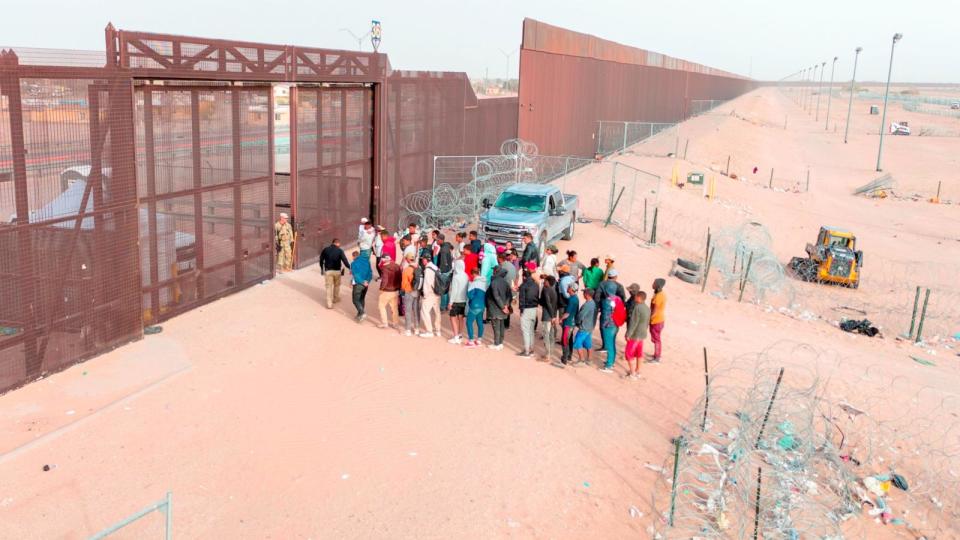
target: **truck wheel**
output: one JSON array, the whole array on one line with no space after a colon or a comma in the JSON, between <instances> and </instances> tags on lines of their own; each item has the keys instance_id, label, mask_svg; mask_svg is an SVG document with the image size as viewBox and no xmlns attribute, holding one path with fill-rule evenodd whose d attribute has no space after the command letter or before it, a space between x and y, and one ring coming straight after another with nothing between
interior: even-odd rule
<instances>
[{"instance_id":1,"label":"truck wheel","mask_svg":"<svg viewBox=\"0 0 960 540\"><path fill-rule=\"evenodd\" d=\"M574 214L571 219L569 226L565 231L563 235L562 239L568 241L573 239L575 233L576 215Z\"/></svg>"}]
</instances>

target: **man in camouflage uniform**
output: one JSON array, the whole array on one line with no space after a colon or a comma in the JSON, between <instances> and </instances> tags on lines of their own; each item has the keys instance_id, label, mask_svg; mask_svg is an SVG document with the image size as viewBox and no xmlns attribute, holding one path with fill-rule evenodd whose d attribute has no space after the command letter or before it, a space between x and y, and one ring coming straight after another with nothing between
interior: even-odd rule
<instances>
[{"instance_id":1,"label":"man in camouflage uniform","mask_svg":"<svg viewBox=\"0 0 960 540\"><path fill-rule=\"evenodd\" d=\"M293 259L292 255L294 239L294 232L288 220L289 216L285 213L281 213L279 219L275 224L275 242L277 253L277 268L280 273L292 270Z\"/></svg>"}]
</instances>

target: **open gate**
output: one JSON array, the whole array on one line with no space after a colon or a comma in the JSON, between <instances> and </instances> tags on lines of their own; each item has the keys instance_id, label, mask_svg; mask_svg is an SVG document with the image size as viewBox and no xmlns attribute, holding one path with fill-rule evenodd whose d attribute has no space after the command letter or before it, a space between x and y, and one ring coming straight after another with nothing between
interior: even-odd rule
<instances>
[{"instance_id":1,"label":"open gate","mask_svg":"<svg viewBox=\"0 0 960 540\"><path fill-rule=\"evenodd\" d=\"M320 86L300 86L292 89L291 139L297 142L292 148L291 171L295 171L291 185L291 201L298 231L297 266L301 267L316 262L320 251L336 237L346 244L356 239L360 217L373 217L373 117L373 88L369 85L324 85Z\"/></svg>"}]
</instances>

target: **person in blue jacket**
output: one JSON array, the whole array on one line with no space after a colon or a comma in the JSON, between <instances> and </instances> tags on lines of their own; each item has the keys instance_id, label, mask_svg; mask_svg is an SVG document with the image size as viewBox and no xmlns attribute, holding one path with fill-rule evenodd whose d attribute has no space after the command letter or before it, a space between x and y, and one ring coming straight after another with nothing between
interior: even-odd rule
<instances>
[{"instance_id":1,"label":"person in blue jacket","mask_svg":"<svg viewBox=\"0 0 960 540\"><path fill-rule=\"evenodd\" d=\"M353 286L352 293L352 301L357 313L355 320L359 323L365 319L365 300L370 281L372 280L372 270L369 260L369 255L361 257L361 251L354 251L352 254L353 259L350 265Z\"/></svg>"},{"instance_id":2,"label":"person in blue jacket","mask_svg":"<svg viewBox=\"0 0 960 540\"><path fill-rule=\"evenodd\" d=\"M480 273L479 269L474 268L470 271L472 280L469 285L467 291L467 310L466 319L467 335L468 339L464 345L468 348L475 348L481 346L484 330L484 313L486 305L486 293L488 284L486 279ZM474 324L476 327L476 335L474 332Z\"/></svg>"}]
</instances>

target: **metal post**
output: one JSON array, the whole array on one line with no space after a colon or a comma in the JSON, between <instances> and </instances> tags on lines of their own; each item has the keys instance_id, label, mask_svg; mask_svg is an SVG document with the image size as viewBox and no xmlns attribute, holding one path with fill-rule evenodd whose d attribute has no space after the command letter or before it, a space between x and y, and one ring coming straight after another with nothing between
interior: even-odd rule
<instances>
[{"instance_id":1,"label":"metal post","mask_svg":"<svg viewBox=\"0 0 960 540\"><path fill-rule=\"evenodd\" d=\"M770 399L755 443L755 449L758 449L771 411L778 392L778 390L782 380L784 372L784 368L780 367L779 374Z\"/></svg>"},{"instance_id":2,"label":"metal post","mask_svg":"<svg viewBox=\"0 0 960 540\"><path fill-rule=\"evenodd\" d=\"M603 121L599 121L598 124L599 124L597 136L597 152L595 152L599 155L602 155L602 149L601 145L602 137L602 129Z\"/></svg>"},{"instance_id":3,"label":"metal post","mask_svg":"<svg viewBox=\"0 0 960 540\"><path fill-rule=\"evenodd\" d=\"M829 124L831 107L832 97L832 88L834 80L835 66L838 57L835 56L832 61L831 74L830 82L828 90L828 99L826 115L825 124L825 131L829 131Z\"/></svg>"},{"instance_id":4,"label":"metal post","mask_svg":"<svg viewBox=\"0 0 960 540\"><path fill-rule=\"evenodd\" d=\"M168 491L166 494L165 511L165 540L172 540L172 493Z\"/></svg>"},{"instance_id":5,"label":"metal post","mask_svg":"<svg viewBox=\"0 0 960 540\"><path fill-rule=\"evenodd\" d=\"M930 294L930 289L926 288L925 295L923 305L917 329L917 333L916 337L915 342L919 343L921 340L922 332Z\"/></svg>"},{"instance_id":6,"label":"metal post","mask_svg":"<svg viewBox=\"0 0 960 540\"><path fill-rule=\"evenodd\" d=\"M846 121L844 141L845 145L848 141L848 137L853 96L855 87L856 69L859 55L863 48L858 46L855 50L855 59L850 88L850 93L848 105L848 112Z\"/></svg>"},{"instance_id":7,"label":"metal post","mask_svg":"<svg viewBox=\"0 0 960 540\"><path fill-rule=\"evenodd\" d=\"M674 439L675 452L674 456L673 477L671 485L671 498L669 518L669 526L672 527L674 522L675 498L677 486L678 468L680 449L682 442L682 437L679 436Z\"/></svg>"},{"instance_id":8,"label":"metal post","mask_svg":"<svg viewBox=\"0 0 960 540\"><path fill-rule=\"evenodd\" d=\"M762 467L758 467L757 487L755 501L755 511L754 530L753 539L758 540L760 514L761 483L762 481Z\"/></svg>"},{"instance_id":9,"label":"metal post","mask_svg":"<svg viewBox=\"0 0 960 540\"><path fill-rule=\"evenodd\" d=\"M730 165L731 157L729 154L728 156L725 175L726 176L730 177L729 176Z\"/></svg>"},{"instance_id":10,"label":"metal post","mask_svg":"<svg viewBox=\"0 0 960 540\"><path fill-rule=\"evenodd\" d=\"M921 287L917 285L915 295L915 301L914 299L910 328L907 337L912 338L914 333L916 318L918 307L921 289Z\"/></svg>"},{"instance_id":11,"label":"metal post","mask_svg":"<svg viewBox=\"0 0 960 540\"><path fill-rule=\"evenodd\" d=\"M623 136L623 140L622 144L621 153L625 152L625 151L627 144L627 133L628 123L624 121Z\"/></svg>"},{"instance_id":12,"label":"metal post","mask_svg":"<svg viewBox=\"0 0 960 540\"><path fill-rule=\"evenodd\" d=\"M741 280L741 285L739 297L737 302L741 302L744 294L746 284L749 278L749 274L751 269L753 256L753 252L751 251L749 256L747 265L745 268L745 272Z\"/></svg>"},{"instance_id":13,"label":"metal post","mask_svg":"<svg viewBox=\"0 0 960 540\"><path fill-rule=\"evenodd\" d=\"M888 75L884 98L883 110L880 129L880 137L878 149L878 154L876 168L877 172L882 172L881 161L885 127L885 122L888 102L889 90L892 73L892 64L896 42L902 37L902 34L896 33L893 37L891 46L891 50L888 69Z\"/></svg>"},{"instance_id":14,"label":"metal post","mask_svg":"<svg viewBox=\"0 0 960 540\"><path fill-rule=\"evenodd\" d=\"M657 223L658 215L658 206L654 211L653 221L651 231L651 235L650 244L656 244Z\"/></svg>"},{"instance_id":15,"label":"metal post","mask_svg":"<svg viewBox=\"0 0 960 540\"><path fill-rule=\"evenodd\" d=\"M710 249L709 255L707 259L703 277L701 285L701 294L706 290L705 289L711 268L712 264L712 260L715 252L715 246Z\"/></svg>"},{"instance_id":16,"label":"metal post","mask_svg":"<svg viewBox=\"0 0 960 540\"><path fill-rule=\"evenodd\" d=\"M644 199L644 209L643 228L643 232L646 233L647 231L647 226L648 206L648 202L646 196Z\"/></svg>"},{"instance_id":17,"label":"metal post","mask_svg":"<svg viewBox=\"0 0 960 540\"><path fill-rule=\"evenodd\" d=\"M808 168L806 175L806 185L805 192L809 192L810 174L810 169Z\"/></svg>"},{"instance_id":18,"label":"metal post","mask_svg":"<svg viewBox=\"0 0 960 540\"><path fill-rule=\"evenodd\" d=\"M774 170L772 167L771 170L768 188L772 190L772 186L774 174Z\"/></svg>"},{"instance_id":19,"label":"metal post","mask_svg":"<svg viewBox=\"0 0 960 540\"><path fill-rule=\"evenodd\" d=\"M686 138L683 156L683 159L686 160L687 158L687 154L690 140Z\"/></svg>"},{"instance_id":20,"label":"metal post","mask_svg":"<svg viewBox=\"0 0 960 540\"><path fill-rule=\"evenodd\" d=\"M815 121L819 121L819 109L822 92L822 86L824 74L825 66L826 62L822 62L820 70L820 75L816 105Z\"/></svg>"},{"instance_id":21,"label":"metal post","mask_svg":"<svg viewBox=\"0 0 960 540\"><path fill-rule=\"evenodd\" d=\"M704 365L705 387L705 401L703 417L700 431L705 432L706 423L708 414L709 402L709 386L710 384L709 375L707 353L706 347L703 348Z\"/></svg>"}]
</instances>

